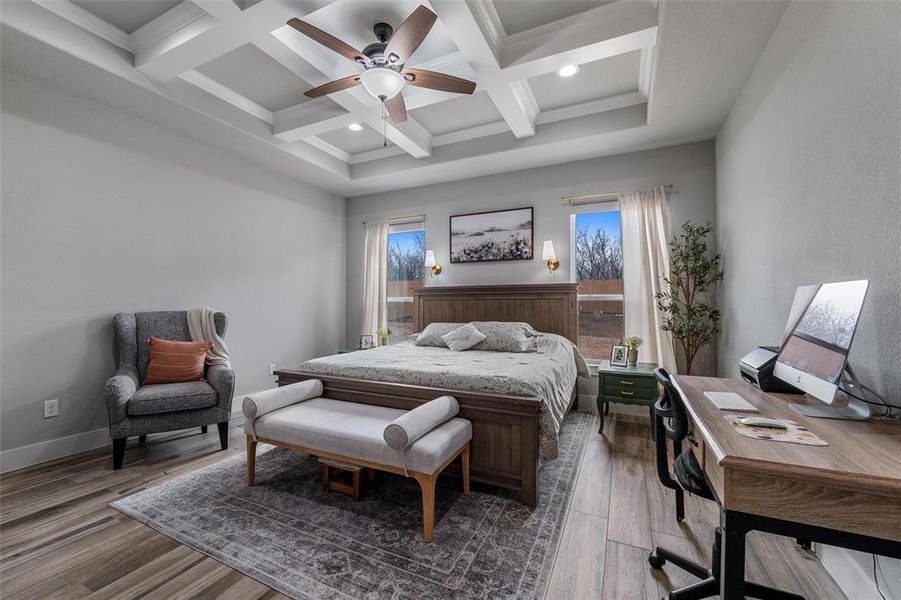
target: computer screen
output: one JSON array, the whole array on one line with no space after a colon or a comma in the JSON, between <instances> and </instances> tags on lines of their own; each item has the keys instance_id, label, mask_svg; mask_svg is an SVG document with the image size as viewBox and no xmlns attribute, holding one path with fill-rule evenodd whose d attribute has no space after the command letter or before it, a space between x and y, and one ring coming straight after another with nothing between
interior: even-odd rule
<instances>
[{"instance_id":1,"label":"computer screen","mask_svg":"<svg viewBox=\"0 0 901 600\"><path fill-rule=\"evenodd\" d=\"M774 373L777 377L826 402L833 401L846 362L868 286L867 280L821 284L784 342L777 357Z\"/></svg>"}]
</instances>

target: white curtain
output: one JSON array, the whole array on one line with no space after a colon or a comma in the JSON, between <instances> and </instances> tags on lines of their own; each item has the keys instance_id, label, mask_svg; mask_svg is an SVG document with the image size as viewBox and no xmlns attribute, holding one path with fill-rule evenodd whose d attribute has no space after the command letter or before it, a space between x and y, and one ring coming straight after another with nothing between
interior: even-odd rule
<instances>
[{"instance_id":1,"label":"white curtain","mask_svg":"<svg viewBox=\"0 0 901 600\"><path fill-rule=\"evenodd\" d=\"M653 189L620 194L624 272L624 308L625 336L641 336L646 341L639 351L639 361L657 363L672 373L676 373L676 367L671 334L661 331L662 316L656 305L655 293L666 289L664 278L668 278L670 273L669 250L669 219L666 192L662 186Z\"/></svg>"},{"instance_id":2,"label":"white curtain","mask_svg":"<svg viewBox=\"0 0 901 600\"><path fill-rule=\"evenodd\" d=\"M377 339L379 329L387 328L387 266L388 238L389 226L387 222L369 222L364 225L365 230L364 245L363 298L362 335L372 335Z\"/></svg>"}]
</instances>

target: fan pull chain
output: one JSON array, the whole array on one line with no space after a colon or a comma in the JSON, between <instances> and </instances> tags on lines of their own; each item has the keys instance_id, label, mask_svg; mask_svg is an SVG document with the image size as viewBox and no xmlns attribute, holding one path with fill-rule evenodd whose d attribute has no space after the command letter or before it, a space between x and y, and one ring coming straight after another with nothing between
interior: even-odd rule
<instances>
[{"instance_id":1,"label":"fan pull chain","mask_svg":"<svg viewBox=\"0 0 901 600\"><path fill-rule=\"evenodd\" d=\"M382 109L383 131L383 147L387 147L387 134L386 136L387 129L387 125L386 110L385 103L386 102L382 101Z\"/></svg>"}]
</instances>

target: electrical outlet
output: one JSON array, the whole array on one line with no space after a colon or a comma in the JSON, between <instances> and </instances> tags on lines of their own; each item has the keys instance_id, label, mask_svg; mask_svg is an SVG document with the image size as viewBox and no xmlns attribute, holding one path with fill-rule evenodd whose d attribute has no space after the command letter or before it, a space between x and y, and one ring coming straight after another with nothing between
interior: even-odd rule
<instances>
[{"instance_id":1,"label":"electrical outlet","mask_svg":"<svg viewBox=\"0 0 901 600\"><path fill-rule=\"evenodd\" d=\"M277 363L269 363L268 367L269 369L269 375L274 375L274 373L277 368Z\"/></svg>"},{"instance_id":2,"label":"electrical outlet","mask_svg":"<svg viewBox=\"0 0 901 600\"><path fill-rule=\"evenodd\" d=\"M59 416L59 399L51 399L44 401L43 406L43 414L44 418L51 418Z\"/></svg>"}]
</instances>

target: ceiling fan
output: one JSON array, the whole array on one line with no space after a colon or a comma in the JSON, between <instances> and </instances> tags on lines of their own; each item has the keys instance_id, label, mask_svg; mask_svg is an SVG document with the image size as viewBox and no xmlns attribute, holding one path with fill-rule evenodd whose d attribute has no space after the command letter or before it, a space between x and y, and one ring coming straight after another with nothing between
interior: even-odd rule
<instances>
[{"instance_id":1,"label":"ceiling fan","mask_svg":"<svg viewBox=\"0 0 901 600\"><path fill-rule=\"evenodd\" d=\"M307 91L305 95L311 98L317 98L361 84L371 96L381 100L392 121L398 123L407 121L406 108L401 90L408 85L461 94L472 94L476 86L475 82L436 72L408 67L404 64L425 39L437 19L436 14L424 6L418 6L395 32L388 23L376 23L372 29L379 42L369 44L361 52L339 39L297 18L289 19L288 24L305 35L363 67L364 72L336 80Z\"/></svg>"}]
</instances>

